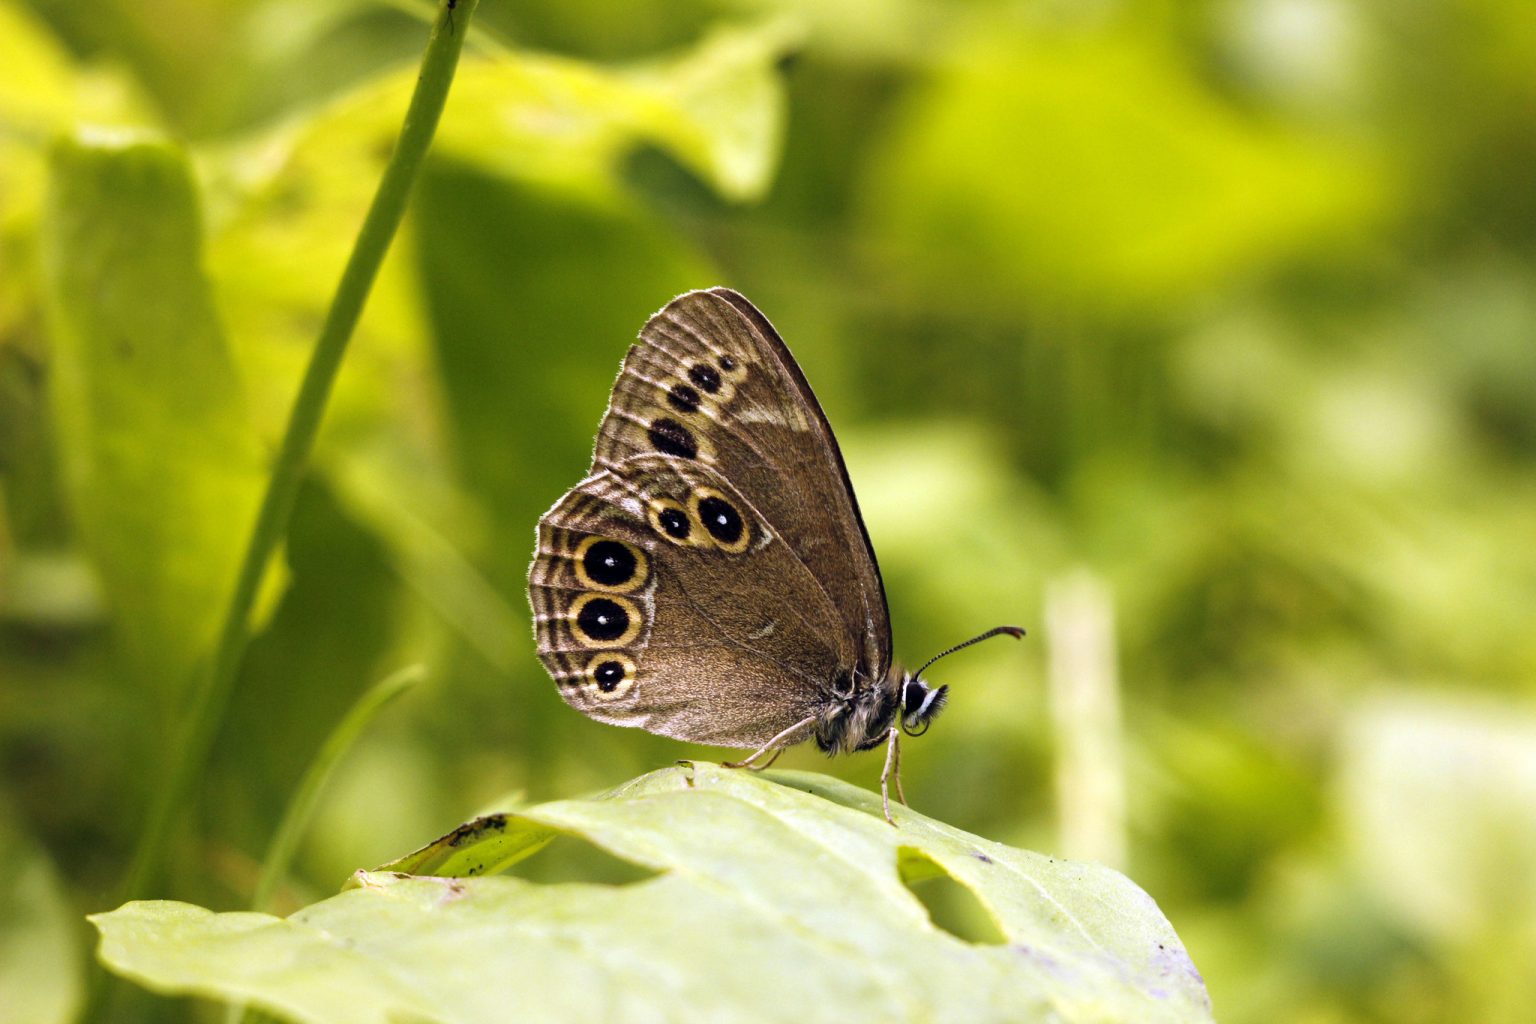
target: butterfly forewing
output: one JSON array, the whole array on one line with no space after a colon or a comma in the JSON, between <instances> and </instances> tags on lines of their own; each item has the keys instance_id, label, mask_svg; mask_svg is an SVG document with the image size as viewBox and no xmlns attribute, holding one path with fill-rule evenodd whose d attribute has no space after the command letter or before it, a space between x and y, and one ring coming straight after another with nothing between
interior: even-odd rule
<instances>
[{"instance_id":1,"label":"butterfly forewing","mask_svg":"<svg viewBox=\"0 0 1536 1024\"><path fill-rule=\"evenodd\" d=\"M659 454L715 472L747 497L811 575L830 604L830 617L819 629L842 634L836 645L854 653L834 671L868 679L882 679L891 661L889 618L879 572L836 441L802 373L767 319L742 296L724 288L681 295L649 320L625 361L595 445L593 472L616 471L638 455Z\"/></svg>"}]
</instances>

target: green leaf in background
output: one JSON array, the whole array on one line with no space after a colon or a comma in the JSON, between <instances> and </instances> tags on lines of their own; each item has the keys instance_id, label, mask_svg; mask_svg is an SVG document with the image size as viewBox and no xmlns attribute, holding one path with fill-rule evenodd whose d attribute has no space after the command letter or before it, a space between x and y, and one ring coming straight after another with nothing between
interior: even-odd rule
<instances>
[{"instance_id":1,"label":"green leaf in background","mask_svg":"<svg viewBox=\"0 0 1536 1024\"><path fill-rule=\"evenodd\" d=\"M88 82L71 63L68 51L41 20L18 4L0 0L0 121L0 268L0 345L27 338L26 324L36 302L35 255L38 210L44 189L46 144L75 118L88 117L118 119L132 116L131 90L117 77L99 73Z\"/></svg>"},{"instance_id":2,"label":"green leaf in background","mask_svg":"<svg viewBox=\"0 0 1536 1024\"><path fill-rule=\"evenodd\" d=\"M1023 34L1011 29L991 33L954 53L931 85L915 93L904 128L892 136L872 168L866 218L892 246L890 273L908 272L927 287L970 294L982 286L1015 307L1022 293L1099 307L1156 308L1339 237L1378 216L1388 187L1361 153L1334 140L1265 124L1243 113L1181 67L1165 45L1127 33L1077 37L1070 32Z\"/></svg>"},{"instance_id":3,"label":"green leaf in background","mask_svg":"<svg viewBox=\"0 0 1536 1024\"><path fill-rule=\"evenodd\" d=\"M247 417L243 394L201 267L201 227L195 191L184 153L167 143L132 134L85 130L56 148L43 244L45 285L53 345L53 403L69 496L81 535L136 666L166 688L179 687L194 659L205 653L227 596L257 498L264 462Z\"/></svg>"},{"instance_id":4,"label":"green leaf in background","mask_svg":"<svg viewBox=\"0 0 1536 1024\"><path fill-rule=\"evenodd\" d=\"M1112 870L1007 848L902 809L897 829L882 821L876 795L816 774L782 772L767 778L698 764L650 773L600 798L557 802L482 820L391 866L471 873L515 862L561 834L578 837L658 874L626 885L538 884L514 877L418 877L387 869L357 874L351 889L284 919L249 913L218 914L171 901L133 903L93 918L103 934L101 956L112 969L159 991L249 1002L293 1019L331 1024L423 1018L441 1022L706 1020L711 1021L1210 1021L1204 985L1169 924L1145 893ZM911 888L945 875L979 899L1005 940L996 944L970 943L936 926Z\"/></svg>"},{"instance_id":5,"label":"green leaf in background","mask_svg":"<svg viewBox=\"0 0 1536 1024\"><path fill-rule=\"evenodd\" d=\"M683 54L637 67L611 68L573 59L520 52L465 56L434 145L435 154L457 158L525 183L614 201L624 157L642 145L658 146L689 167L726 198L743 201L761 196L772 178L782 142L784 96L776 65L789 47L789 34L780 24L718 31ZM301 357L282 342L306 343L346 252L347 226L357 222L393 138L394 119L414 81L414 70L403 70L367 82L298 125L287 124L215 153L207 162L216 211L210 256L243 364L286 381ZM391 358L417 333L408 289L387 268L383 285L361 327L383 337L382 357ZM343 418L356 398L343 391L338 397ZM286 409L286 387L275 405Z\"/></svg>"}]
</instances>

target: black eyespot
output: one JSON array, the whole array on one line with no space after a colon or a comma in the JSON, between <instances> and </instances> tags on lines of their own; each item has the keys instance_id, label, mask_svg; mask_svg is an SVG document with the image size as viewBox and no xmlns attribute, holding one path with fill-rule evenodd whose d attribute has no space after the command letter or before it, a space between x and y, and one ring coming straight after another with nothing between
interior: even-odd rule
<instances>
[{"instance_id":1,"label":"black eyespot","mask_svg":"<svg viewBox=\"0 0 1536 1024\"><path fill-rule=\"evenodd\" d=\"M688 369L688 376L693 383L706 392L712 394L718 392L721 386L721 379L718 372L711 366L699 362Z\"/></svg>"},{"instance_id":2,"label":"black eyespot","mask_svg":"<svg viewBox=\"0 0 1536 1024\"><path fill-rule=\"evenodd\" d=\"M680 423L672 419L663 417L655 420L650 424L648 432L649 439L655 449L665 454L691 459L696 458L698 453L697 441L689 430Z\"/></svg>"},{"instance_id":3,"label":"black eyespot","mask_svg":"<svg viewBox=\"0 0 1536 1024\"><path fill-rule=\"evenodd\" d=\"M615 639L623 635L629 627L629 616L623 607L616 602L605 598L598 598L586 602L578 613L576 625L583 634L594 641L607 641Z\"/></svg>"},{"instance_id":4,"label":"black eyespot","mask_svg":"<svg viewBox=\"0 0 1536 1024\"><path fill-rule=\"evenodd\" d=\"M733 544L741 538L744 526L741 516L729 502L719 497L711 496L702 499L698 506L699 517L708 532L717 540L724 544Z\"/></svg>"},{"instance_id":5,"label":"black eyespot","mask_svg":"<svg viewBox=\"0 0 1536 1024\"><path fill-rule=\"evenodd\" d=\"M626 674L626 667L622 662L615 660L607 660L598 664L593 671L593 677L599 689L606 693L611 693L624 681Z\"/></svg>"},{"instance_id":6,"label":"black eyespot","mask_svg":"<svg viewBox=\"0 0 1536 1024\"><path fill-rule=\"evenodd\" d=\"M663 531L673 538L679 540L686 540L691 532L690 522L685 512L678 508L669 507L661 510L657 517Z\"/></svg>"},{"instance_id":7,"label":"black eyespot","mask_svg":"<svg viewBox=\"0 0 1536 1024\"><path fill-rule=\"evenodd\" d=\"M737 364L735 359L728 355L723 355L718 358L718 363L722 370L726 372L731 372L736 368Z\"/></svg>"},{"instance_id":8,"label":"black eyespot","mask_svg":"<svg viewBox=\"0 0 1536 1024\"><path fill-rule=\"evenodd\" d=\"M691 413L697 411L701 400L697 391L688 385L680 382L673 385L669 391L668 400L672 407L683 413Z\"/></svg>"},{"instance_id":9,"label":"black eyespot","mask_svg":"<svg viewBox=\"0 0 1536 1024\"><path fill-rule=\"evenodd\" d=\"M599 540L588 547L583 556L583 567L588 578L599 585L614 587L629 582L634 576L638 567L636 556L630 548L619 542L611 540Z\"/></svg>"}]
</instances>

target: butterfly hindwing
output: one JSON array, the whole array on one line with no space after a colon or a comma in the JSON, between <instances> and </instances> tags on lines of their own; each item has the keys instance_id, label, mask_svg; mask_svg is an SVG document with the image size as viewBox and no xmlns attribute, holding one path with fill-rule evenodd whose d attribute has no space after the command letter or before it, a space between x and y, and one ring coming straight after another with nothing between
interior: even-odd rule
<instances>
[{"instance_id":1,"label":"butterfly hindwing","mask_svg":"<svg viewBox=\"0 0 1536 1024\"><path fill-rule=\"evenodd\" d=\"M629 458L582 481L541 519L530 584L539 654L567 702L595 719L693 741L735 746L761 745L814 712L856 651L839 630L826 628L836 615L832 598L751 501L710 466L671 455L645 454Z\"/></svg>"}]
</instances>

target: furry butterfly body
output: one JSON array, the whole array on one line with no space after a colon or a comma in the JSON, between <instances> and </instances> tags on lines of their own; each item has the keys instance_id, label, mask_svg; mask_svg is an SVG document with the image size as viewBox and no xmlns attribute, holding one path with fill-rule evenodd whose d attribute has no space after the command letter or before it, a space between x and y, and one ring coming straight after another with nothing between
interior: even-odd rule
<instances>
[{"instance_id":1,"label":"furry butterfly body","mask_svg":"<svg viewBox=\"0 0 1536 1024\"><path fill-rule=\"evenodd\" d=\"M745 766L809 738L830 754L888 746L882 790L898 768L898 731L921 732L942 708L947 694L893 664L889 615L881 577L837 443L804 375L767 319L741 294L719 288L682 294L649 319L624 362L599 431L590 472L541 518L529 583L538 652L567 703L595 719L701 743L752 749Z\"/></svg>"}]
</instances>

